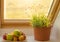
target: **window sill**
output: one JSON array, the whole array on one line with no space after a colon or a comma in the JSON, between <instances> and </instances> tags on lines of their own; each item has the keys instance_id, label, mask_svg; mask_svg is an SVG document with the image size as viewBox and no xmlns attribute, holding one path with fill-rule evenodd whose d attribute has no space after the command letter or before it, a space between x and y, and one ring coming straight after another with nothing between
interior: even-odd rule
<instances>
[{"instance_id":1,"label":"window sill","mask_svg":"<svg viewBox=\"0 0 60 42\"><path fill-rule=\"evenodd\" d=\"M26 26L31 26L30 21L31 20L4 20L3 24L2 22L2 27L15 27Z\"/></svg>"}]
</instances>

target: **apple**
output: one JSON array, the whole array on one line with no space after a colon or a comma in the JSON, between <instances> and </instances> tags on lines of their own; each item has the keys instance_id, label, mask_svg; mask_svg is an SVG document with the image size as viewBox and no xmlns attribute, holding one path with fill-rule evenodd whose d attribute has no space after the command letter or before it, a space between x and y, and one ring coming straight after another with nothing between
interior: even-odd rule
<instances>
[{"instance_id":1,"label":"apple","mask_svg":"<svg viewBox=\"0 0 60 42\"><path fill-rule=\"evenodd\" d=\"M16 29L17 30L15 30L12 32L8 34L6 32L3 36L4 41L5 40L16 41L22 41L26 39L26 37L24 33L23 32Z\"/></svg>"},{"instance_id":2,"label":"apple","mask_svg":"<svg viewBox=\"0 0 60 42\"><path fill-rule=\"evenodd\" d=\"M13 37L13 41L17 41L19 39L17 37Z\"/></svg>"},{"instance_id":3,"label":"apple","mask_svg":"<svg viewBox=\"0 0 60 42\"><path fill-rule=\"evenodd\" d=\"M20 32L16 30L15 29L14 34L17 38L18 37L20 36Z\"/></svg>"},{"instance_id":4,"label":"apple","mask_svg":"<svg viewBox=\"0 0 60 42\"><path fill-rule=\"evenodd\" d=\"M14 37L15 37L14 32L9 33Z\"/></svg>"},{"instance_id":5,"label":"apple","mask_svg":"<svg viewBox=\"0 0 60 42\"><path fill-rule=\"evenodd\" d=\"M7 38L7 34L6 32L3 36L3 39L6 40Z\"/></svg>"},{"instance_id":6,"label":"apple","mask_svg":"<svg viewBox=\"0 0 60 42\"><path fill-rule=\"evenodd\" d=\"M22 41L26 39L26 36L25 35L21 35L20 37L19 35L19 41Z\"/></svg>"},{"instance_id":7,"label":"apple","mask_svg":"<svg viewBox=\"0 0 60 42\"><path fill-rule=\"evenodd\" d=\"M20 35L24 35L24 33L20 31Z\"/></svg>"},{"instance_id":8,"label":"apple","mask_svg":"<svg viewBox=\"0 0 60 42\"><path fill-rule=\"evenodd\" d=\"M14 37L10 34L7 35L7 40L12 40L13 38Z\"/></svg>"},{"instance_id":9,"label":"apple","mask_svg":"<svg viewBox=\"0 0 60 42\"><path fill-rule=\"evenodd\" d=\"M17 41L19 41L19 37L18 36Z\"/></svg>"},{"instance_id":10,"label":"apple","mask_svg":"<svg viewBox=\"0 0 60 42\"><path fill-rule=\"evenodd\" d=\"M9 33L12 35L14 35L14 32Z\"/></svg>"}]
</instances>

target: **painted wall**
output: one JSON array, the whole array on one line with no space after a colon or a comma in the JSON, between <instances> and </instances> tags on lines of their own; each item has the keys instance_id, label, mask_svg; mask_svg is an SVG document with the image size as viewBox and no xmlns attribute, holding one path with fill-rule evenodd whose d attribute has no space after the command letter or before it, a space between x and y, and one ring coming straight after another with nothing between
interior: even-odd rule
<instances>
[{"instance_id":1,"label":"painted wall","mask_svg":"<svg viewBox=\"0 0 60 42\"><path fill-rule=\"evenodd\" d=\"M56 27L57 34L56 34L59 39L60 39L60 10L58 14L58 15L54 24L55 29Z\"/></svg>"}]
</instances>

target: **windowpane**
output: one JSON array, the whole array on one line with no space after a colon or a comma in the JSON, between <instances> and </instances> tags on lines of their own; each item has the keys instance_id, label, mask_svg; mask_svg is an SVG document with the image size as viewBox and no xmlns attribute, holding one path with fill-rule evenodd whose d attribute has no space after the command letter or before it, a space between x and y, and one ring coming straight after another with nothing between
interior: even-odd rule
<instances>
[{"instance_id":1,"label":"windowpane","mask_svg":"<svg viewBox=\"0 0 60 42\"><path fill-rule=\"evenodd\" d=\"M30 19L33 13L34 14L39 14L43 13L47 16L53 1L54 0L4 0L4 19Z\"/></svg>"}]
</instances>

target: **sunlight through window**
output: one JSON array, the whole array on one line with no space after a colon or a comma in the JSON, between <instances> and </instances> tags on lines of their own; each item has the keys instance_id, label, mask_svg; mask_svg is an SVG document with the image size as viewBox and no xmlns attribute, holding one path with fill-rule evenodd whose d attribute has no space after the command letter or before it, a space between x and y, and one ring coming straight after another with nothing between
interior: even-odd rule
<instances>
[{"instance_id":1,"label":"sunlight through window","mask_svg":"<svg viewBox=\"0 0 60 42\"><path fill-rule=\"evenodd\" d=\"M4 19L30 19L33 13L34 14L42 14L43 13L47 16L53 1L54 0L4 0Z\"/></svg>"}]
</instances>

